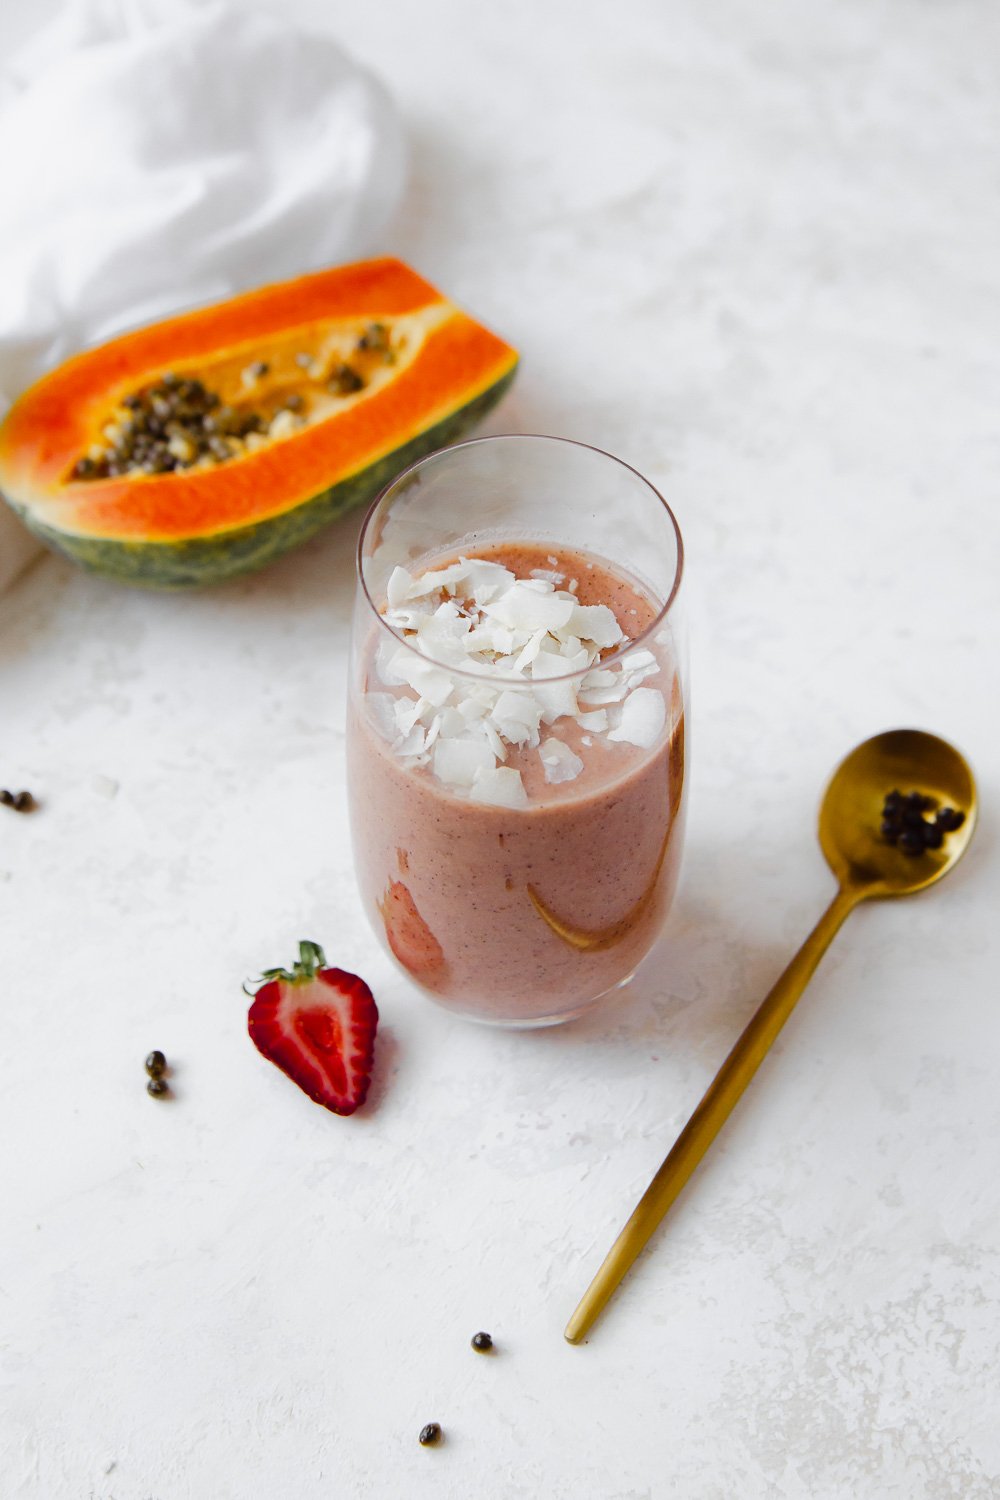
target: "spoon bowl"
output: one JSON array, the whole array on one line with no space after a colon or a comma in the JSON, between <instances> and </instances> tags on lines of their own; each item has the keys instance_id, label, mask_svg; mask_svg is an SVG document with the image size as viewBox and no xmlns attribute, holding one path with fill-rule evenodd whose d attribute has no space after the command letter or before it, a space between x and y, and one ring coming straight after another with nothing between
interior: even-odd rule
<instances>
[{"instance_id":1,"label":"spoon bowl","mask_svg":"<svg viewBox=\"0 0 1000 1500\"><path fill-rule=\"evenodd\" d=\"M945 740L921 730L901 729L882 733L858 745L837 768L828 786L820 810L819 837L824 856L842 888L853 888L866 898L897 896L914 893L938 881L958 860L970 843L976 820L976 790L972 772L962 755ZM941 847L910 855L886 840L880 831L885 797L894 790L907 794L916 790L931 799L934 808L950 807L965 815L961 827L944 835Z\"/></svg>"}]
</instances>

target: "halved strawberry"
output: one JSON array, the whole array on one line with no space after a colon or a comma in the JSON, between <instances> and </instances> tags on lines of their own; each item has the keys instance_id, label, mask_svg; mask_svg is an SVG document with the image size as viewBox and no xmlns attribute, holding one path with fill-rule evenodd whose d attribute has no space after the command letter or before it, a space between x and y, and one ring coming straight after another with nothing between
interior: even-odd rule
<instances>
[{"instance_id":1,"label":"halved strawberry","mask_svg":"<svg viewBox=\"0 0 1000 1500\"><path fill-rule=\"evenodd\" d=\"M299 944L300 956L292 970L274 969L265 971L248 1014L248 1032L257 1049L286 1073L313 1100L341 1116L352 1114L364 1101L369 1087L378 1011L370 989L359 977L337 968L328 968L321 946L305 940Z\"/></svg>"}]
</instances>

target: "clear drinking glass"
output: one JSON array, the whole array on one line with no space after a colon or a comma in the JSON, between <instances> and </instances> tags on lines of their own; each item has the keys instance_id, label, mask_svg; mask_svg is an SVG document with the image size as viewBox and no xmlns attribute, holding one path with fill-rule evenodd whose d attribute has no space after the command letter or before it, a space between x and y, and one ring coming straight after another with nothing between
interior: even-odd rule
<instances>
[{"instance_id":1,"label":"clear drinking glass","mask_svg":"<svg viewBox=\"0 0 1000 1500\"><path fill-rule=\"evenodd\" d=\"M371 926L406 973L433 1000L472 1019L508 1026L542 1026L574 1018L631 978L662 926L678 877L685 807L686 650L679 605L684 550L675 517L658 492L630 466L593 447L552 437L508 434L465 442L425 457L401 473L372 505L359 540L348 715L348 791L357 879ZM413 598L422 576L473 556L508 568L493 590L462 562L446 586ZM627 638L599 649L588 631L606 642L617 627ZM615 621L591 608L596 602L614 607ZM470 641L487 642L473 657Z\"/></svg>"}]
</instances>

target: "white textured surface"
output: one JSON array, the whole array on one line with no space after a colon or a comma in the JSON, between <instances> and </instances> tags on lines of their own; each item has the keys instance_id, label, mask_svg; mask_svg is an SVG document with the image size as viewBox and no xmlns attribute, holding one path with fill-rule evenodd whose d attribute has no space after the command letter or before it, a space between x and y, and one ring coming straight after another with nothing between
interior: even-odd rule
<instances>
[{"instance_id":1,"label":"white textured surface","mask_svg":"<svg viewBox=\"0 0 1000 1500\"><path fill-rule=\"evenodd\" d=\"M997 9L986 0L749 6L736 1L500 6L343 6L344 43L382 69L411 119L417 180L387 242L522 348L521 382L491 426L556 431L610 447L662 484L680 512L696 592L694 794L685 882L662 946L626 1008L557 1034L497 1035L458 1023L420 1002L377 952L358 911L344 826L342 705L354 520L258 579L196 598L144 598L43 561L0 601L0 782L31 785L47 804L35 818L0 818L3 1031L0 1049L0 1490L5 1500L520 1500L984 1499L1000 1494L1000 1222L997 943L996 479L998 402ZM909 722L940 730L968 752L980 777L986 814L967 860L939 891L854 916L725 1135L586 1348L565 1346L560 1330L613 1233L747 1016L832 890L811 831L819 789L841 754L869 732ZM372 1107L348 1122L323 1114L254 1053L244 1034L243 975L289 957L304 934L370 978L385 1016ZM177 1061L176 1101L161 1107L143 1093L142 1055L156 1044ZM416 1432L434 1418L449 1435L439 1452L419 1449ZM467 1348L480 1326L501 1346L490 1361Z\"/></svg>"}]
</instances>

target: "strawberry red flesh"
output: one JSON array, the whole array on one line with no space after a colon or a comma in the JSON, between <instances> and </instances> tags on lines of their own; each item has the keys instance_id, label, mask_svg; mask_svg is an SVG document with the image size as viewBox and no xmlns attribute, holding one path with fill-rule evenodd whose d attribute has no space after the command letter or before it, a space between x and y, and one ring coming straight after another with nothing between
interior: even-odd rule
<instances>
[{"instance_id":1,"label":"strawberry red flesh","mask_svg":"<svg viewBox=\"0 0 1000 1500\"><path fill-rule=\"evenodd\" d=\"M390 949L397 959L407 970L416 975L430 975L441 969L444 963L444 953L442 947L419 911L407 886L399 881L392 881L379 905Z\"/></svg>"},{"instance_id":2,"label":"strawberry red flesh","mask_svg":"<svg viewBox=\"0 0 1000 1500\"><path fill-rule=\"evenodd\" d=\"M259 1051L289 1076L313 1100L336 1113L349 1116L364 1102L369 1086L378 1016L376 1004L368 986L357 976L336 968L327 968L322 951L316 944L300 944L300 959L291 971L268 971L248 1014L248 1032Z\"/></svg>"}]
</instances>

